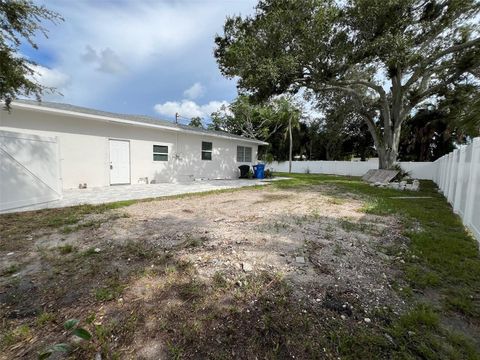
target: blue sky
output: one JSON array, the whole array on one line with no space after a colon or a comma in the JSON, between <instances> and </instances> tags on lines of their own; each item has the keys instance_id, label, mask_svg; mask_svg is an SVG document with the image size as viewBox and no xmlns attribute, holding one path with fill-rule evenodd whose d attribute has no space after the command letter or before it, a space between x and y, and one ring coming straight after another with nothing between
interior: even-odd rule
<instances>
[{"instance_id":1,"label":"blue sky","mask_svg":"<svg viewBox=\"0 0 480 360\"><path fill-rule=\"evenodd\" d=\"M220 33L227 15L252 13L256 0L187 0L183 1L125 0L49 0L36 2L60 13L65 20L55 25L47 24L49 38L36 37L40 49L36 51L25 46L21 48L22 53L37 62L38 80L45 85L55 87L63 96L57 94L44 96L44 100L56 101L121 113L144 114L172 120L176 111L187 117L197 116L206 117L220 106L236 98L235 81L222 77L213 55L215 33Z\"/></svg>"}]
</instances>

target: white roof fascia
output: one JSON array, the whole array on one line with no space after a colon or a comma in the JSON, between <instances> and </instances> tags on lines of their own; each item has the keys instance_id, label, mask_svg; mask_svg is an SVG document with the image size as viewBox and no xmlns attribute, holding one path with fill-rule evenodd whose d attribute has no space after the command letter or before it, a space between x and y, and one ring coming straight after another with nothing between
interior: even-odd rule
<instances>
[{"instance_id":1,"label":"white roof fascia","mask_svg":"<svg viewBox=\"0 0 480 360\"><path fill-rule=\"evenodd\" d=\"M105 116L103 115L97 115L54 108L14 102L12 102L11 107L48 113L52 113L75 117L82 117L105 122L111 122L134 126L153 128L161 129L168 131L185 133L200 136L206 136L222 138L243 142L254 143L260 145L268 145L268 143L263 141L245 138L241 138L231 137L227 135L213 134L198 132L180 128L171 127L159 124L153 124Z\"/></svg>"}]
</instances>

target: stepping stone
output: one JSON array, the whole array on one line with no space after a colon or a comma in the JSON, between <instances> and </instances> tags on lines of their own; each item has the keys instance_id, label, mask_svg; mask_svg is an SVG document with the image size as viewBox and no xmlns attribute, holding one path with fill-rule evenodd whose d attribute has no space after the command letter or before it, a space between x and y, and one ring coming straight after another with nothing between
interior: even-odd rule
<instances>
[{"instance_id":1,"label":"stepping stone","mask_svg":"<svg viewBox=\"0 0 480 360\"><path fill-rule=\"evenodd\" d=\"M396 177L399 172L400 171L394 170L385 170L377 169L375 170L369 170L363 177L362 175L362 180L372 183L379 183L384 184L388 183L393 179Z\"/></svg>"},{"instance_id":2,"label":"stepping stone","mask_svg":"<svg viewBox=\"0 0 480 360\"><path fill-rule=\"evenodd\" d=\"M247 263L242 263L242 268L244 272L249 272L253 271L253 266L251 264Z\"/></svg>"},{"instance_id":3,"label":"stepping stone","mask_svg":"<svg viewBox=\"0 0 480 360\"><path fill-rule=\"evenodd\" d=\"M296 263L299 264L305 264L305 258L303 257L296 257L295 260Z\"/></svg>"}]
</instances>

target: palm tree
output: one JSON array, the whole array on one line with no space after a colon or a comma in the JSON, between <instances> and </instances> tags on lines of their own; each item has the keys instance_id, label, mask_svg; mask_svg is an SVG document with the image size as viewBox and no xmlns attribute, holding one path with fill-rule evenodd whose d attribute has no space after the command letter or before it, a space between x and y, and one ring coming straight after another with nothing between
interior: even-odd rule
<instances>
[{"instance_id":1,"label":"palm tree","mask_svg":"<svg viewBox=\"0 0 480 360\"><path fill-rule=\"evenodd\" d=\"M289 173L291 173L292 167L293 138L292 129L294 128L298 129L300 125L300 121L302 112L300 107L294 103L293 99L286 97L279 97L274 100L273 104L276 109L276 113L279 117L278 122L284 124L288 124L285 133L285 138L288 134L289 140Z\"/></svg>"}]
</instances>

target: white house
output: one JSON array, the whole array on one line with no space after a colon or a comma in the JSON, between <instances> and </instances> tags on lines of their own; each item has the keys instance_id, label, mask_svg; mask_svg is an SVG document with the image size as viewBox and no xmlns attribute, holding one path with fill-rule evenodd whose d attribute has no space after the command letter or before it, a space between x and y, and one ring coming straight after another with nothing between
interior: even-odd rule
<instances>
[{"instance_id":1,"label":"white house","mask_svg":"<svg viewBox=\"0 0 480 360\"><path fill-rule=\"evenodd\" d=\"M106 112L64 104L19 100L12 103L10 112L0 110L0 209L15 206L26 206L25 198L34 198L26 202L47 200L61 193L63 189L78 188L80 184L95 187L126 184L191 181L197 179L237 179L239 174L238 166L256 162L258 147L267 143L221 132L181 125L144 116L125 115Z\"/></svg>"}]
</instances>

